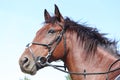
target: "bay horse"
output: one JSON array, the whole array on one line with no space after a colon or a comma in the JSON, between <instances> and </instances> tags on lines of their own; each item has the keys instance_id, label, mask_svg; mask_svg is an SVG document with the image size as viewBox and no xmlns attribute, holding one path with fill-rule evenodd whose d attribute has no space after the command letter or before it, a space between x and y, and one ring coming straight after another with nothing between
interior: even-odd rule
<instances>
[{"instance_id":1,"label":"bay horse","mask_svg":"<svg viewBox=\"0 0 120 80\"><path fill-rule=\"evenodd\" d=\"M60 12L57 6L58 5L55 5L55 9L54 16L51 16L45 8L44 12L44 16L45 20L44 25L41 29L38 30L35 37L32 42L27 45L25 50L19 60L19 64L22 71L29 74L34 75L35 75L37 71L47 66L51 66L55 68L64 72L69 73L72 79L73 80L118 80L120 72L120 67L119 56L116 45L117 42L116 41L112 41L105 37L104 34L100 33L99 32L96 28L89 27L85 25L77 23L69 18L68 17L64 18L63 17ZM65 65L64 67L67 67L68 71L62 70L56 66L50 64L52 63L50 62L56 61L58 60L62 60L63 61Z\"/></svg>"}]
</instances>

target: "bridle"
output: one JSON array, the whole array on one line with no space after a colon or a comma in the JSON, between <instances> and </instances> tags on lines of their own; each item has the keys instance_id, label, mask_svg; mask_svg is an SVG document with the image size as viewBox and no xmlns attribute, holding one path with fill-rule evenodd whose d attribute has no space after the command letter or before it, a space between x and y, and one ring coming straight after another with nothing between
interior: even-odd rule
<instances>
[{"instance_id":1,"label":"bridle","mask_svg":"<svg viewBox=\"0 0 120 80\"><path fill-rule=\"evenodd\" d=\"M64 34L66 31L65 27L59 24L59 25L62 29L62 30L59 34L53 41L48 44L44 44L36 42L32 42L27 44L26 46L29 50L35 62L35 65L39 66L38 67L38 68L42 66L42 67L46 66L50 66L65 73L71 74L74 75L83 75L85 79L87 75L106 75L106 80L109 80L109 76L108 78L109 73L110 73L120 70L120 68L116 68L112 70L111 69L113 65L120 61L120 58L113 62L108 69L108 71L102 72L91 73L87 72L86 72L85 68L83 72L74 72L66 71L66 67L64 63L64 66L57 65L53 65L49 63L49 59L52 57L53 53L55 50L57 46L60 42L62 39L63 37L64 43L64 54L63 59L65 59L67 55L66 48L66 36ZM30 47L32 45L36 45L43 46L48 48L48 52L47 56L43 57L39 56L36 58L34 55L34 53ZM58 67L64 67L65 70L64 70ZM53 48L52 46L55 44L55 45Z\"/></svg>"},{"instance_id":2,"label":"bridle","mask_svg":"<svg viewBox=\"0 0 120 80\"><path fill-rule=\"evenodd\" d=\"M37 42L32 42L27 44L26 46L29 50L33 58L33 59L39 68L39 66L46 66L47 64L47 62L48 64L50 59L53 55L53 53L57 46L60 42L62 39L63 37L64 43L64 53L63 60L66 55L67 55L66 50L66 36L64 35L65 31L65 29L60 23L59 25L62 29L62 30L54 40L48 44L44 44ZM48 49L48 53L47 56L43 57L39 56L36 58L34 55L34 53L30 47L32 45L37 45L46 47ZM53 45L54 45L54 46L53 47Z\"/></svg>"}]
</instances>

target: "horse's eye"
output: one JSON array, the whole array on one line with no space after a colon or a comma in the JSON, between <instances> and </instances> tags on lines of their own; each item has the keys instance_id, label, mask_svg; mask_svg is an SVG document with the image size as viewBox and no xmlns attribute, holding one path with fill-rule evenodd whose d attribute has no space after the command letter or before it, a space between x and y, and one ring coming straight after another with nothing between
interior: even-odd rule
<instances>
[{"instance_id":1,"label":"horse's eye","mask_svg":"<svg viewBox=\"0 0 120 80\"><path fill-rule=\"evenodd\" d=\"M51 34L55 33L55 30L52 29L47 32Z\"/></svg>"}]
</instances>

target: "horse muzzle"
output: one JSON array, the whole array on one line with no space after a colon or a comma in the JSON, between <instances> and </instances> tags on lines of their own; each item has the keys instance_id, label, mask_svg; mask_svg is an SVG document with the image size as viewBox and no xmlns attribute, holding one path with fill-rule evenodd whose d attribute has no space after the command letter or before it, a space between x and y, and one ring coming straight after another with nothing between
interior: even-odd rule
<instances>
[{"instance_id":1,"label":"horse muzzle","mask_svg":"<svg viewBox=\"0 0 120 80\"><path fill-rule=\"evenodd\" d=\"M31 60L29 57L25 56L22 56L19 60L19 64L22 71L22 72L27 73L32 75L36 74L37 70L38 70L35 62L33 61L35 60Z\"/></svg>"},{"instance_id":2,"label":"horse muzzle","mask_svg":"<svg viewBox=\"0 0 120 80\"><path fill-rule=\"evenodd\" d=\"M40 57L40 56L36 58L36 60L31 59L25 55L26 56L21 56L21 58L19 60L19 64L22 71L22 72L27 73L33 75L35 75L38 70L46 66L47 66L47 58L45 57Z\"/></svg>"}]
</instances>

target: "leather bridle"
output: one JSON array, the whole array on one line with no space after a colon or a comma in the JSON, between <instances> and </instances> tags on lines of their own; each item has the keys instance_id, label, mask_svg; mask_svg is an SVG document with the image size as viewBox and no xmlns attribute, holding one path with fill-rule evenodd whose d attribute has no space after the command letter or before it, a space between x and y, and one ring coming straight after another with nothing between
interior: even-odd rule
<instances>
[{"instance_id":1,"label":"leather bridle","mask_svg":"<svg viewBox=\"0 0 120 80\"><path fill-rule=\"evenodd\" d=\"M67 53L66 52L66 39L65 41L66 38L64 34L65 33L65 29L60 23L59 25L62 29L62 30L54 40L48 44L44 44L37 42L32 42L27 44L26 46L29 50L32 56L34 61L35 61L35 63L38 67L39 69L39 65L41 67L42 66L46 66L47 64L47 62L48 64L51 57L52 57L53 53L57 46L60 42L62 39L63 37L64 43L64 54L63 59L65 57ZM32 45L37 45L45 47L48 49L48 53L47 56L43 57L39 56L36 58L34 54L34 53L30 47ZM54 46L53 47L53 45L54 45Z\"/></svg>"},{"instance_id":2,"label":"leather bridle","mask_svg":"<svg viewBox=\"0 0 120 80\"><path fill-rule=\"evenodd\" d=\"M91 73L87 72L84 68L84 71L82 72L73 72L67 71L66 72L66 67L64 63L64 66L57 65L53 65L49 63L49 59L52 57L53 53L55 50L57 46L60 42L62 39L63 37L64 41L64 54L63 59L65 59L67 54L66 49L66 38L64 34L66 30L64 27L65 26L63 26L59 24L59 25L62 29L62 30L59 34L53 41L48 44L44 44L36 42L32 42L27 44L26 46L29 50L32 56L34 61L35 61L35 65L39 66L38 67L38 68L42 66L42 67L46 66L50 66L56 69L69 74L76 75L83 75L85 79L87 75L106 75L106 80L109 80L109 76L108 78L109 73L110 73L120 70L120 68L116 68L112 70L111 69L113 65L120 61L120 58L113 62L108 69L108 71L104 72L99 72ZM39 56L36 58L34 55L34 53L30 47L32 45L37 45L47 47L48 51L48 52L47 56L43 57ZM65 69L65 70L64 70L58 67L64 67ZM52 46L55 45L54 47Z\"/></svg>"}]
</instances>

